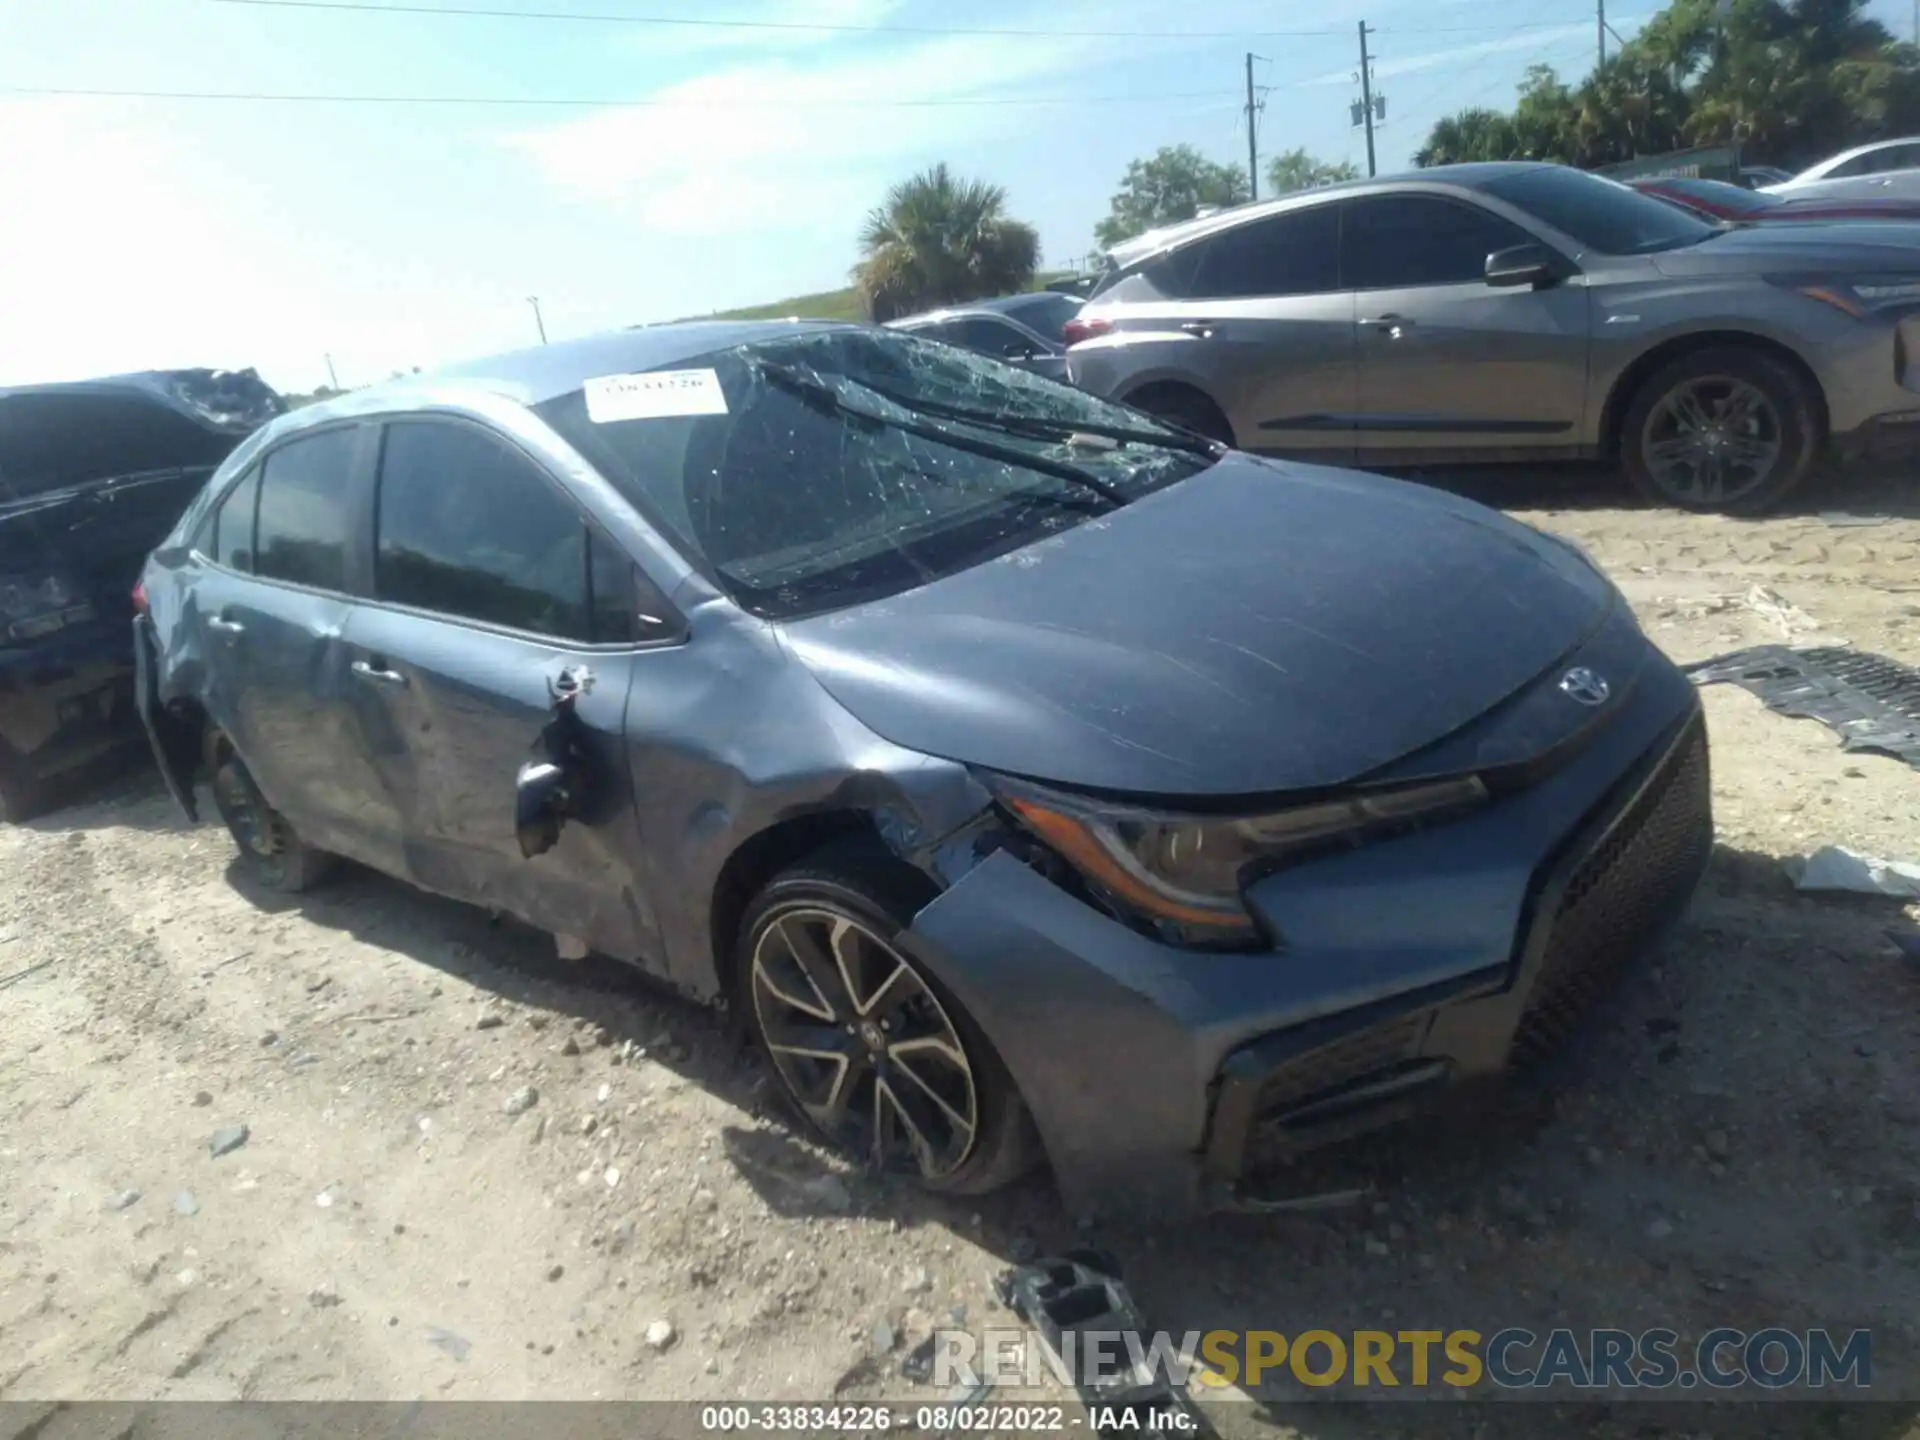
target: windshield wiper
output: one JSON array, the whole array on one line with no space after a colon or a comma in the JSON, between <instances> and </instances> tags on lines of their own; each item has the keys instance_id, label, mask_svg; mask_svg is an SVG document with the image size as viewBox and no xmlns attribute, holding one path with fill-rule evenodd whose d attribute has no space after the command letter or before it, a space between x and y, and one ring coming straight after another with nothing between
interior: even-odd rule
<instances>
[{"instance_id":1,"label":"windshield wiper","mask_svg":"<svg viewBox=\"0 0 1920 1440\"><path fill-rule=\"evenodd\" d=\"M754 358L748 362L764 379L818 411L866 425L889 428L1010 465L1049 475L1102 497L1116 508L1129 504L1129 497L1118 487L1080 467L960 433L943 424L922 423L850 404L830 385L811 373L783 363ZM891 397L875 391L881 398L891 401Z\"/></svg>"},{"instance_id":2,"label":"windshield wiper","mask_svg":"<svg viewBox=\"0 0 1920 1440\"><path fill-rule=\"evenodd\" d=\"M1099 423L1082 423L1025 415L1006 415L902 395L868 381L855 378L854 383L905 409L998 431L1040 439L1069 440L1075 435L1091 435L1124 443L1170 449L1217 461L1228 447L1177 427L1167 434Z\"/></svg>"}]
</instances>

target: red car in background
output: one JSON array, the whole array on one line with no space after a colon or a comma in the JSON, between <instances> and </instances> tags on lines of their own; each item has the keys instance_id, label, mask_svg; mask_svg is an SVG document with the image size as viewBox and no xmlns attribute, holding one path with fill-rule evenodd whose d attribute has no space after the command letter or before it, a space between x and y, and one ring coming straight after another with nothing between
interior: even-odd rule
<instances>
[{"instance_id":1,"label":"red car in background","mask_svg":"<svg viewBox=\"0 0 1920 1440\"><path fill-rule=\"evenodd\" d=\"M1920 199L1885 197L1846 199L1804 197L1752 191L1726 182L1690 177L1660 177L1630 181L1632 187L1706 219L1732 224L1821 222L1844 220L1920 221Z\"/></svg>"}]
</instances>

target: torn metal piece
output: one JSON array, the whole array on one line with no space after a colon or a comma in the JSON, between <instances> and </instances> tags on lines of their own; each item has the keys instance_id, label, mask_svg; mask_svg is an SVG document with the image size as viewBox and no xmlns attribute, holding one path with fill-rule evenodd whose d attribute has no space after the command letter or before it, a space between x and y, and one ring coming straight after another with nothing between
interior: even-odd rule
<instances>
[{"instance_id":1,"label":"torn metal piece","mask_svg":"<svg viewBox=\"0 0 1920 1440\"><path fill-rule=\"evenodd\" d=\"M562 825L574 812L585 778L587 751L574 702L591 688L593 676L585 667L564 669L549 685L553 717L536 738L530 756L516 774L516 833L522 855L530 859L551 849L557 843Z\"/></svg>"},{"instance_id":2,"label":"torn metal piece","mask_svg":"<svg viewBox=\"0 0 1920 1440\"><path fill-rule=\"evenodd\" d=\"M1221 1204L1220 1209L1252 1214L1298 1213L1346 1207L1358 1203L1372 1192L1365 1187L1287 1197L1263 1198L1236 1196Z\"/></svg>"},{"instance_id":3,"label":"torn metal piece","mask_svg":"<svg viewBox=\"0 0 1920 1440\"><path fill-rule=\"evenodd\" d=\"M1838 846L1826 846L1807 856L1796 878L1796 889L1812 892L1843 892L1911 899L1920 897L1920 865L1867 855Z\"/></svg>"},{"instance_id":4,"label":"torn metal piece","mask_svg":"<svg viewBox=\"0 0 1920 1440\"><path fill-rule=\"evenodd\" d=\"M1920 768L1920 671L1879 655L1831 646L1799 650L1783 646L1760 646L1683 667L1695 684L1734 683L1752 692L1775 711L1791 717L1818 719L1840 734L1846 750L1884 753Z\"/></svg>"},{"instance_id":5,"label":"torn metal piece","mask_svg":"<svg viewBox=\"0 0 1920 1440\"><path fill-rule=\"evenodd\" d=\"M1120 1278L1118 1259L1103 1250L1078 1250L1012 1269L996 1279L995 1290L1002 1303L1029 1324L1051 1353L1058 1372L1068 1375L1090 1416L1088 1432L1102 1437L1155 1432L1212 1438L1218 1433L1185 1393L1150 1368L1145 1320ZM1100 1346L1080 1346L1075 1335L1100 1335Z\"/></svg>"}]
</instances>

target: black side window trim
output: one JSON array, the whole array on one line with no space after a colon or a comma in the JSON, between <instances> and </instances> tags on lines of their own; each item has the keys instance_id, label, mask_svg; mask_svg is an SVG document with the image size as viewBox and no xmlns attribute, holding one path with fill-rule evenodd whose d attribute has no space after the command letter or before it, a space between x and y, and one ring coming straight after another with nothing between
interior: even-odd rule
<instances>
[{"instance_id":1,"label":"black side window trim","mask_svg":"<svg viewBox=\"0 0 1920 1440\"><path fill-rule=\"evenodd\" d=\"M420 411L387 413L376 417L378 436L374 449L367 529L369 570L367 592L358 603L486 633L497 634L569 651L623 653L671 648L686 642L689 628L658 586L631 555L585 508L542 459L530 452L509 433L466 415ZM660 635L613 642L598 642L528 630L382 598L377 593L380 499L388 432L398 424L436 424L468 429L504 446L524 462L576 517L582 529L583 567L586 583L591 586L593 539L597 531L617 553L626 554L634 569L633 620L638 627L640 612L662 609ZM586 595L589 620L593 613L591 588Z\"/></svg>"},{"instance_id":2,"label":"black side window trim","mask_svg":"<svg viewBox=\"0 0 1920 1440\"><path fill-rule=\"evenodd\" d=\"M218 557L220 547L218 537L220 520L227 504L238 490L261 473L265 459L258 458L222 487L207 507L207 511L188 546L189 553L197 560L229 574L244 575L253 579L251 572L237 571L221 562ZM256 489L253 511L253 523L249 528L249 556L257 536L258 493Z\"/></svg>"}]
</instances>

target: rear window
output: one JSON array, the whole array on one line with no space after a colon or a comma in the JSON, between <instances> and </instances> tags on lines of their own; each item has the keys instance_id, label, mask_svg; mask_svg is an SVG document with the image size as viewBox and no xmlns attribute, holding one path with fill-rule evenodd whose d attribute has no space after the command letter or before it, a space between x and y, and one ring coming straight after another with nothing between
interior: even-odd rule
<instances>
[{"instance_id":1,"label":"rear window","mask_svg":"<svg viewBox=\"0 0 1920 1440\"><path fill-rule=\"evenodd\" d=\"M1062 341L1066 324L1079 313L1082 303L1079 299L1062 294L1052 293L1038 295L1002 306L1002 312L1057 344Z\"/></svg>"},{"instance_id":2,"label":"rear window","mask_svg":"<svg viewBox=\"0 0 1920 1440\"><path fill-rule=\"evenodd\" d=\"M259 576L331 591L346 590L346 559L351 529L348 495L359 430L349 426L322 431L294 440L273 451L264 461L257 514L254 572Z\"/></svg>"}]
</instances>

